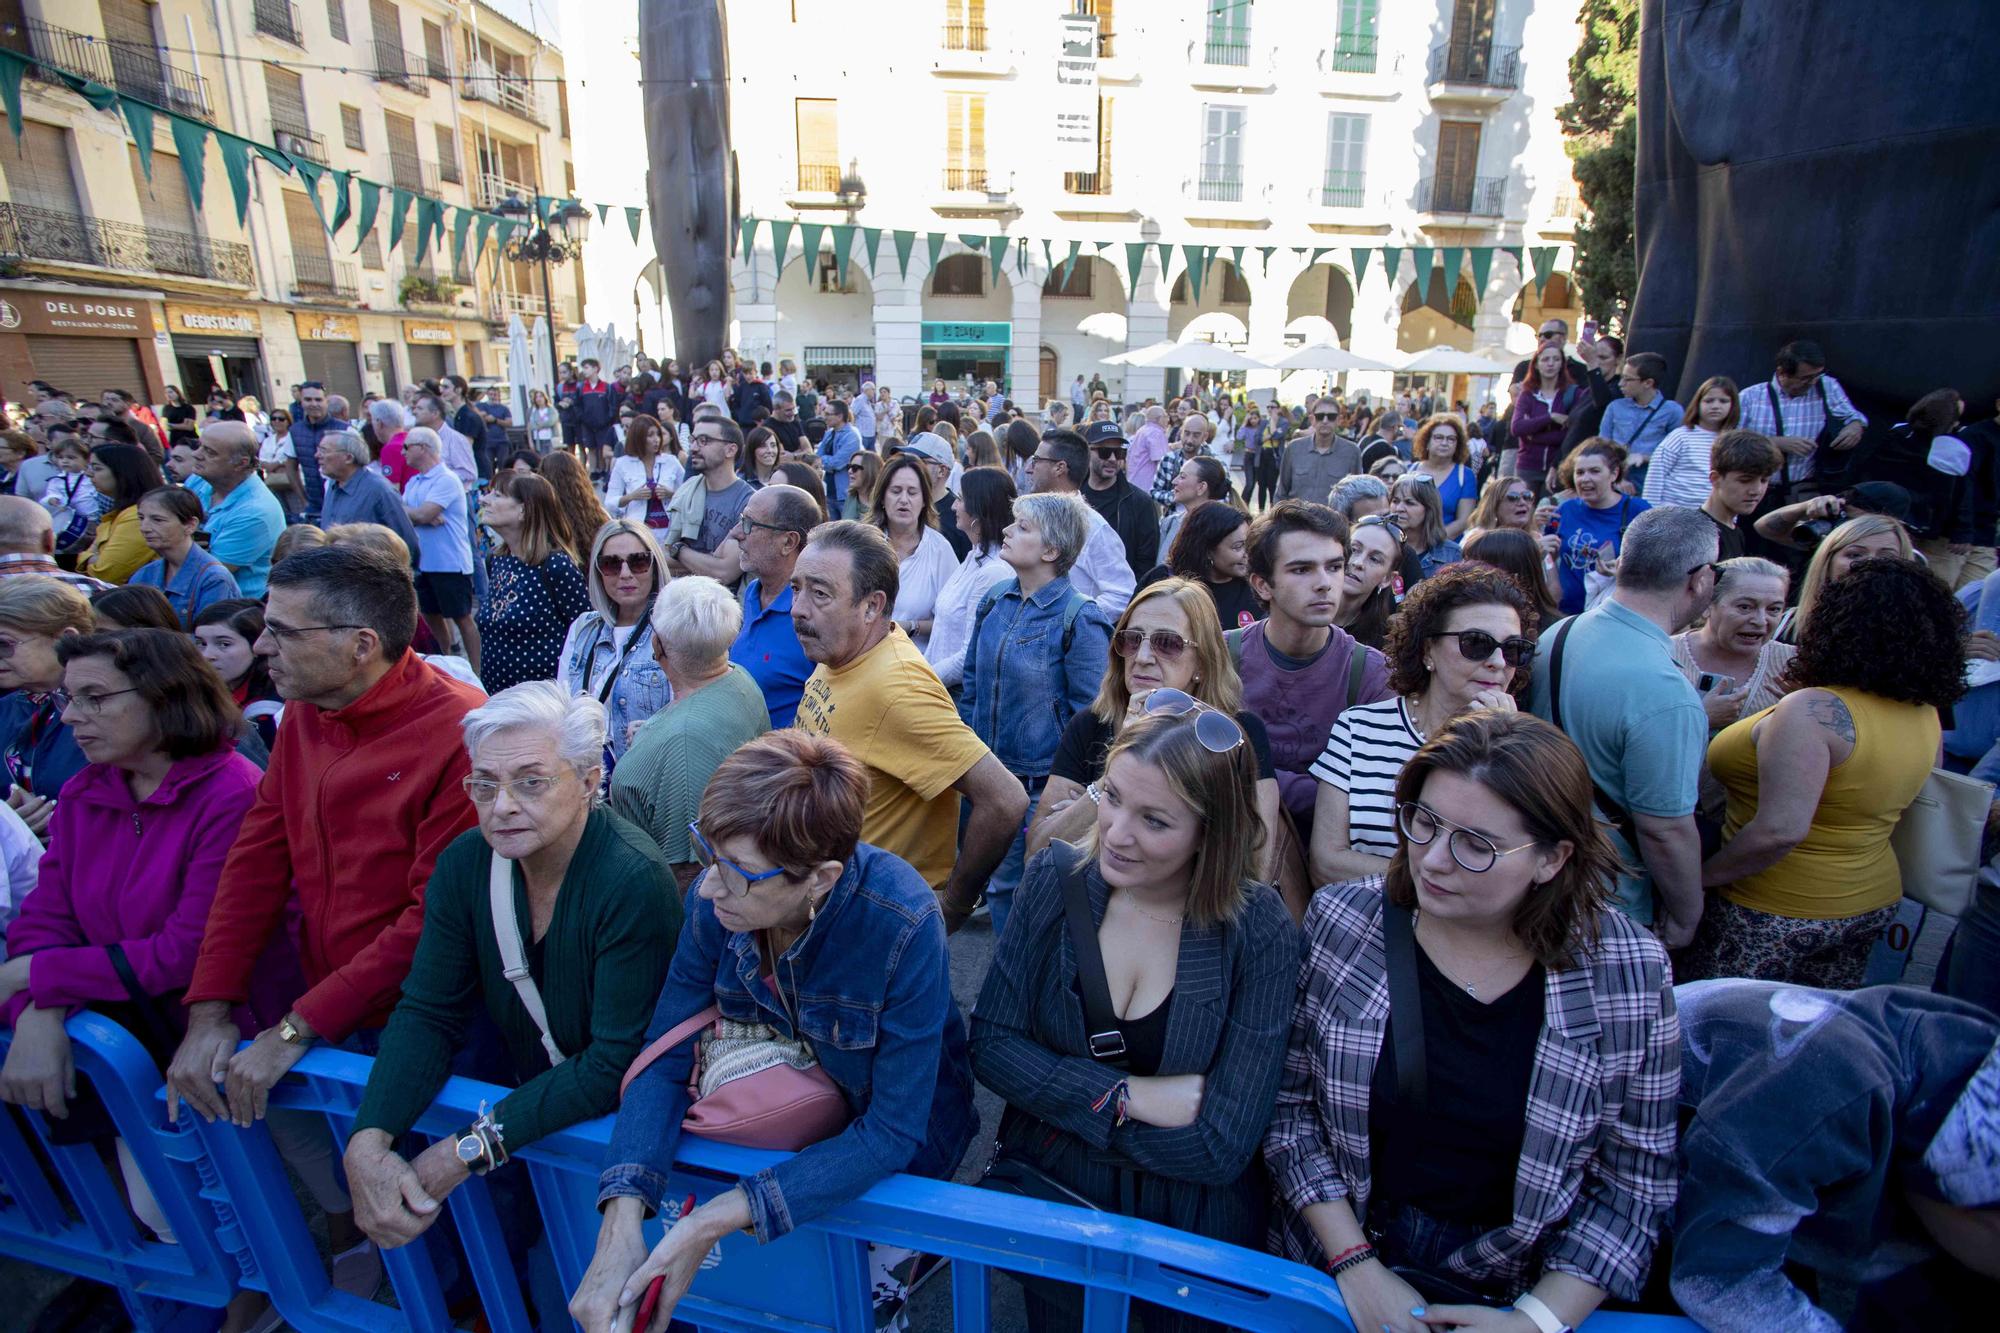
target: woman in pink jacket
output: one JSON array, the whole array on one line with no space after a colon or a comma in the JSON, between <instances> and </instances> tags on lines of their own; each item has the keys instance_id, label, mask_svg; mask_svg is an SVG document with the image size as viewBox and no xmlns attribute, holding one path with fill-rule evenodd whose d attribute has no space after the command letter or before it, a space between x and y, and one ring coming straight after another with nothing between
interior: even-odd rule
<instances>
[{"instance_id":1,"label":"woman in pink jacket","mask_svg":"<svg viewBox=\"0 0 2000 1333\"><path fill-rule=\"evenodd\" d=\"M1572 380L1560 344L1548 344L1539 350L1513 401L1510 429L1519 447L1515 475L1532 484L1538 493L1545 491L1546 475L1559 460L1569 418L1582 394L1582 388Z\"/></svg>"}]
</instances>

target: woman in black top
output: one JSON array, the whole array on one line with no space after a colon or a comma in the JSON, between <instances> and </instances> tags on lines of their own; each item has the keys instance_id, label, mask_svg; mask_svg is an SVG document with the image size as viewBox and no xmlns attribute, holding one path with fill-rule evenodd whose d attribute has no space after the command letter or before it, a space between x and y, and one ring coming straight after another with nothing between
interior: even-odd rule
<instances>
[{"instance_id":1,"label":"woman in black top","mask_svg":"<svg viewBox=\"0 0 2000 1333\"><path fill-rule=\"evenodd\" d=\"M161 414L168 431L168 448L180 443L195 443L198 434L196 409L186 400L179 387L168 385L165 390L165 401Z\"/></svg>"},{"instance_id":2,"label":"woman in black top","mask_svg":"<svg viewBox=\"0 0 2000 1333\"><path fill-rule=\"evenodd\" d=\"M1252 1160L1272 1111L1297 975L1301 936L1273 888L1253 880L1262 842L1250 754L1241 726L1177 691L1153 694L1150 712L1125 726L1085 807L1095 813L1081 845L1057 844L1031 864L973 1014L972 1057L977 1078L1006 1099L990 1186L1052 1198L1038 1172L1107 1210L1247 1247L1262 1248L1269 1195L1265 1174ZM1028 1326L1038 1329L1079 1328L1082 1299L1074 1287L1028 1283ZM1141 1302L1135 1310L1147 1331L1217 1326ZM1065 907L1068 895L1081 894L1083 911L1072 926Z\"/></svg>"},{"instance_id":3,"label":"woman in black top","mask_svg":"<svg viewBox=\"0 0 2000 1333\"><path fill-rule=\"evenodd\" d=\"M1263 617L1264 610L1248 580L1247 515L1230 504L1210 502L1188 514L1175 537L1166 562L1148 573L1141 586L1147 586L1171 576L1193 581L1209 593L1220 627L1225 631L1244 627Z\"/></svg>"}]
</instances>

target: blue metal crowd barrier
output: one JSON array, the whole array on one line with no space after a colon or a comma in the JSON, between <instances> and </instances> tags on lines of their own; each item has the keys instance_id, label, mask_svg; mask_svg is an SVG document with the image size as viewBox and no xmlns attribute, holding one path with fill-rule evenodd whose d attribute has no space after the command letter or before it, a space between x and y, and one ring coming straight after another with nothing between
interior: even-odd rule
<instances>
[{"instance_id":1,"label":"blue metal crowd barrier","mask_svg":"<svg viewBox=\"0 0 2000 1333\"><path fill-rule=\"evenodd\" d=\"M110 1022L86 1014L70 1023L79 1069L97 1081L183 1245L141 1241L113 1181L90 1148L48 1148L40 1115L27 1113L73 1202L59 1200L10 1116L0 1114L0 1252L114 1284L124 1292L140 1329L185 1333L208 1326L237 1285L265 1291L290 1326L304 1333L444 1333L453 1326L440 1273L459 1273L474 1287L493 1333L533 1333L528 1268L510 1257L500 1216L511 1204L495 1180L469 1179L448 1200L455 1243L436 1225L414 1244L382 1254L397 1305L366 1301L334 1289L274 1144L262 1123L247 1131L186 1116L178 1128L165 1123L161 1082L136 1042ZM700 1273L676 1317L703 1329L872 1333L870 1242L949 1258L951 1326L967 1331L991 1328L991 1271L1057 1280L1084 1287L1087 1333L1124 1333L1131 1300L1147 1301L1248 1331L1350 1328L1335 1283L1309 1268L1157 1225L910 1177L894 1177L827 1216L768 1246L738 1235L721 1243L721 1263ZM607 1118L559 1132L518 1154L562 1291L574 1290L590 1261L597 1235L596 1184L610 1128ZM272 1095L273 1105L325 1115L337 1143L345 1141L373 1064L365 1057L324 1049L312 1051ZM775 1159L768 1153L684 1139L672 1193L704 1200ZM420 1135L441 1136L459 1130L498 1089L454 1077L416 1127ZM1605 1312L1588 1321L1589 1333L1674 1333L1694 1326L1685 1320ZM542 1301L541 1328L575 1327Z\"/></svg>"}]
</instances>

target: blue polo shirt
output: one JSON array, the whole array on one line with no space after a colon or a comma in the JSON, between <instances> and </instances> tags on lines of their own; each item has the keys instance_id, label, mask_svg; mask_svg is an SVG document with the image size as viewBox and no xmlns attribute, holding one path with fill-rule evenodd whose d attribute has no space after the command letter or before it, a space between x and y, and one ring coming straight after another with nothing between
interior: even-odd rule
<instances>
[{"instance_id":1,"label":"blue polo shirt","mask_svg":"<svg viewBox=\"0 0 2000 1333\"><path fill-rule=\"evenodd\" d=\"M206 550L197 545L190 547L187 558L170 582L164 580L164 561L156 560L141 567L130 580L131 584L160 588L184 626L191 629L194 617L214 602L237 598L242 595L239 585L224 565Z\"/></svg>"},{"instance_id":2,"label":"blue polo shirt","mask_svg":"<svg viewBox=\"0 0 2000 1333\"><path fill-rule=\"evenodd\" d=\"M232 569L241 596L261 599L265 594L274 548L287 523L283 508L261 478L252 475L219 501L211 495L204 527L209 535L208 553Z\"/></svg>"},{"instance_id":3,"label":"blue polo shirt","mask_svg":"<svg viewBox=\"0 0 2000 1333\"><path fill-rule=\"evenodd\" d=\"M1708 743L1708 723L1700 697L1673 660L1671 639L1657 625L1609 597L1576 618L1563 647L1562 727L1582 753L1596 785L1611 799L1636 815L1678 819L1694 812ZM1619 876L1613 903L1641 925L1654 921L1655 892L1636 849L1614 832L1611 839L1626 864L1638 872ZM1531 682L1530 707L1534 714L1553 723L1550 664L1556 625L1540 633L1541 650Z\"/></svg>"},{"instance_id":4,"label":"blue polo shirt","mask_svg":"<svg viewBox=\"0 0 2000 1333\"><path fill-rule=\"evenodd\" d=\"M343 482L326 481L321 512L321 526L329 529L343 523L373 523L388 527L402 537L414 555L418 548L418 539L401 496L390 482L370 468L361 468Z\"/></svg>"},{"instance_id":5,"label":"blue polo shirt","mask_svg":"<svg viewBox=\"0 0 2000 1333\"><path fill-rule=\"evenodd\" d=\"M412 477L403 487L403 499L407 511L435 502L443 509L443 522L431 525L413 524L417 539L418 571L425 573L473 573L472 552L469 544L466 492L456 475L441 462L429 471Z\"/></svg>"},{"instance_id":6,"label":"blue polo shirt","mask_svg":"<svg viewBox=\"0 0 2000 1333\"><path fill-rule=\"evenodd\" d=\"M752 578L742 592L743 626L729 653L732 662L743 667L754 678L764 696L773 729L792 726L805 683L815 665L803 652L792 623L793 590L787 585L767 609L762 607L759 581Z\"/></svg>"}]
</instances>

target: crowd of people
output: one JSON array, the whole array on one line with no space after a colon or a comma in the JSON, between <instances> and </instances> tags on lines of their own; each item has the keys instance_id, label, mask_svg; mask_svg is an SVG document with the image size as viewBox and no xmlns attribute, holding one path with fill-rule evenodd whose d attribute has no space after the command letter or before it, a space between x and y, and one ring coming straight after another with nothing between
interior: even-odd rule
<instances>
[{"instance_id":1,"label":"crowd of people","mask_svg":"<svg viewBox=\"0 0 2000 1333\"><path fill-rule=\"evenodd\" d=\"M658 1280L657 1331L724 1235L784 1236L899 1171L948 1180L993 1145L982 1187L1124 1215L1287 1257L1332 1275L1358 1328L1568 1329L1601 1307L1684 1311L1710 1329L1958 1327L2000 1278L2000 927L1989 895L1965 918L1934 992L1866 982L1908 888L1891 836L1937 766L2000 776L1999 426L1936 394L1874 431L1805 341L1784 348L1768 385L1709 378L1683 410L1663 358L1550 322L1502 409L1330 393L1287 408L1225 388L1115 406L1097 382L1029 414L997 392L846 390L738 360L567 366L521 424L456 377L354 405L305 382L288 408L78 399L44 383L0 437L0 804L2 1099L117 1157L138 1219L173 1239L133 1159L77 1077L64 1019L85 1007L122 1021L162 1067L169 1115L265 1122L325 1218L336 1285L372 1296L381 1249L451 1225L440 1203L472 1174L487 1177L514 1258L528 1264L541 1230L515 1154L566 1124L617 1113L599 1192L603 1229L569 1312L604 1333ZM377 1057L347 1142L268 1097L315 1045ZM794 1152L694 1208L669 1192L682 1132ZM409 1131L451 1073L503 1090L463 1131L423 1146ZM886 1320L939 1265L925 1254L872 1246L873 1291ZM952 937L983 915L994 949L969 1020L951 995ZM1024 1279L1032 1328L1077 1326L1080 1291ZM84 1283L42 1316L53 1330L115 1306ZM248 1292L228 1312L229 1333L275 1318ZM1188 1312L1146 1306L1146 1329L1207 1327ZM998 1125L980 1125L975 1083L1004 1101Z\"/></svg>"}]
</instances>

